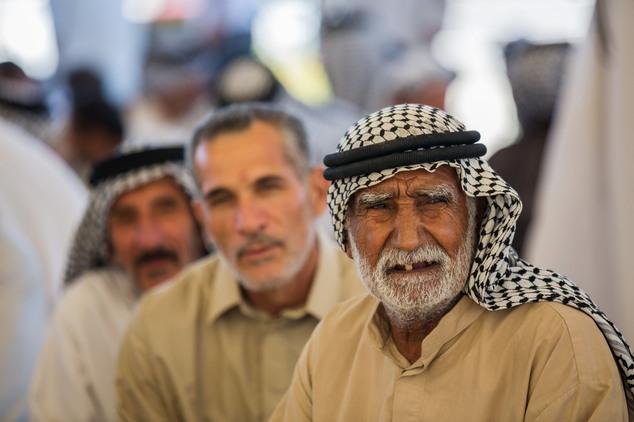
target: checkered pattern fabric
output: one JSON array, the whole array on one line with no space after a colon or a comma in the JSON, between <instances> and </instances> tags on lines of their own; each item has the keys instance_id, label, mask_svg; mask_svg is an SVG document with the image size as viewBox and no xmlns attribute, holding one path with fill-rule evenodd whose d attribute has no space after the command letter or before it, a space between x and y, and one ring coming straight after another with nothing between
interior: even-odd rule
<instances>
[{"instance_id":1,"label":"checkered pattern fabric","mask_svg":"<svg viewBox=\"0 0 634 422\"><path fill-rule=\"evenodd\" d=\"M108 262L108 256L107 217L114 202L120 195L150 182L155 181L167 176L173 177L175 181L181 185L187 195L193 198L196 193L196 185L191 175L184 166L173 162L167 162L143 167L124 173L100 183L91 193L90 201L75 235L66 268L65 277L65 283L69 283L88 270L106 266Z\"/></svg>"},{"instance_id":2,"label":"checkered pattern fabric","mask_svg":"<svg viewBox=\"0 0 634 422\"><path fill-rule=\"evenodd\" d=\"M603 333L618 364L624 382L631 421L634 414L634 356L617 328L606 317L583 291L565 277L553 271L538 268L519 258L510 245L522 206L517 194L484 160L477 158L441 161L390 168L364 175L333 180L328 192L328 202L338 243L345 251L346 245L345 223L349 199L356 191L378 184L400 172L421 169L432 172L442 165L448 165L456 169L462 188L467 195L486 199L487 209L479 228L479 239L470 274L464 289L465 293L481 306L491 311L510 308L527 302L548 301L559 302L576 308L591 316ZM464 125L453 117L439 109L423 105L405 104L385 108L360 120L349 129L340 141L338 151L342 152L377 143L396 141L414 135L464 131Z\"/></svg>"}]
</instances>

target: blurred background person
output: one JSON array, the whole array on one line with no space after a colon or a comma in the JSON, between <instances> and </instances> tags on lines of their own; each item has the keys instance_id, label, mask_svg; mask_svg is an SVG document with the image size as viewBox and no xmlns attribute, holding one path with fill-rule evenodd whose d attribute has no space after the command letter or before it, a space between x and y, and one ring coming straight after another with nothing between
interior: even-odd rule
<instances>
[{"instance_id":1,"label":"blurred background person","mask_svg":"<svg viewBox=\"0 0 634 422\"><path fill-rule=\"evenodd\" d=\"M188 139L196 124L210 109L211 105L206 95L206 87L211 76L206 74L203 68L197 65L191 55L158 52L149 56L146 62L144 70L144 81L142 94L131 104L127 111L126 120L128 127L127 142L142 145L151 142L155 144L168 145L176 143L182 143L182 139Z\"/></svg>"},{"instance_id":2,"label":"blurred background person","mask_svg":"<svg viewBox=\"0 0 634 422\"><path fill-rule=\"evenodd\" d=\"M536 187L541 177L542 160L549 136L551 124L555 114L558 95L569 45L565 43L536 44L521 40L506 44L504 51L507 73L517 111L520 134L515 143L498 151L490 158L489 163L502 178L514 187L522 199L523 209L518 220L512 244L520 256L524 256L524 247L527 231L533 218Z\"/></svg>"},{"instance_id":3,"label":"blurred background person","mask_svg":"<svg viewBox=\"0 0 634 422\"><path fill-rule=\"evenodd\" d=\"M101 78L97 72L88 68L79 68L74 70L69 74L67 84L70 97L70 108L64 128L54 147L80 177L87 184L91 169L95 164L112 156L125 137L125 129L122 114L116 105L107 99Z\"/></svg>"},{"instance_id":4,"label":"blurred background person","mask_svg":"<svg viewBox=\"0 0 634 422\"><path fill-rule=\"evenodd\" d=\"M391 2L384 0L359 1L355 0L323 0L322 5L322 57L334 94L358 106L364 111L372 110L397 103L393 94L402 86L394 88L394 79L404 80L406 71L409 84L414 77L419 81L444 78L430 52L432 40L441 27L445 10L445 0L402 1L396 6ZM393 90L385 89L391 86Z\"/></svg>"},{"instance_id":5,"label":"blurred background person","mask_svg":"<svg viewBox=\"0 0 634 422\"><path fill-rule=\"evenodd\" d=\"M45 144L22 129L4 120L0 114L0 333L0 421L28 420L26 400L27 389L48 318L61 291L63 271L73 232L80 219L88 196L81 182L58 156L53 153Z\"/></svg>"},{"instance_id":6,"label":"blurred background person","mask_svg":"<svg viewBox=\"0 0 634 422\"><path fill-rule=\"evenodd\" d=\"M166 147L130 151L101 162L94 168L91 176L92 196L70 251L66 274L67 289L55 309L36 368L30 394L32 418L37 421L114 421L116 408L115 391L115 366L120 341L137 302L143 293L175 276L183 266L205 254L201 233L193 215L190 200L195 193L194 181L183 166L183 147Z\"/></svg>"},{"instance_id":7,"label":"blurred background person","mask_svg":"<svg viewBox=\"0 0 634 422\"><path fill-rule=\"evenodd\" d=\"M335 97L328 101L317 105L303 103L295 98L288 92L270 69L253 55L241 55L228 60L220 69L211 87L211 97L219 107L231 104L256 101L269 103L299 118L306 127L307 140L310 147L310 165L320 165L325 155L334 149L345 130L360 117L360 112L354 105Z\"/></svg>"},{"instance_id":8,"label":"blurred background person","mask_svg":"<svg viewBox=\"0 0 634 422\"><path fill-rule=\"evenodd\" d=\"M631 264L633 254L632 239L634 235L634 201L632 187L634 171L631 161L634 156L634 144L631 140L634 132L634 50L631 43L634 38L634 2L620 0L611 1L597 0L590 32L570 63L560 108L546 156L537 196L538 206L528 247L528 255L535 262L560 269L565 274L577 280L579 285L590 294L631 342L634 337L634 308L630 303L634 295L634 270Z\"/></svg>"},{"instance_id":9,"label":"blurred background person","mask_svg":"<svg viewBox=\"0 0 634 422\"><path fill-rule=\"evenodd\" d=\"M44 140L48 140L52 137L50 117L42 82L27 75L19 65L11 61L0 62L0 118L24 130L34 137Z\"/></svg>"},{"instance_id":10,"label":"blurred background person","mask_svg":"<svg viewBox=\"0 0 634 422\"><path fill-rule=\"evenodd\" d=\"M218 254L202 260L181 273L173 283L143 297L122 343L117 372L118 415L120 420L195 420L262 421L268 417L288 386L295 364L304 344L319 321L335 304L362 292L352 263L315 225L316 218L325 211L326 182L322 175L322 166L309 165L305 132L300 121L272 106L260 103L245 103L229 106L211 114L195 132L188 147L188 160L199 189L195 210L207 237L217 248Z\"/></svg>"},{"instance_id":11,"label":"blurred background person","mask_svg":"<svg viewBox=\"0 0 634 422\"><path fill-rule=\"evenodd\" d=\"M103 78L105 97L119 107L125 106L139 94L142 83L142 71L147 45L148 32L146 26L125 16L134 3L126 0L94 0L90 2L79 0L49 0L39 7L49 7L53 25L54 37L58 60L54 74L56 83L62 86L76 68L92 68Z\"/></svg>"}]
</instances>

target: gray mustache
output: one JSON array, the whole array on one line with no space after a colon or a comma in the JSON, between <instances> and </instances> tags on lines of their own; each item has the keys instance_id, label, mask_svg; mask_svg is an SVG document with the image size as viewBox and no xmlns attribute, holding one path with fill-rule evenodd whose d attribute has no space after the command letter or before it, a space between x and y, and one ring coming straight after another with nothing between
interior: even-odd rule
<instances>
[{"instance_id":1,"label":"gray mustache","mask_svg":"<svg viewBox=\"0 0 634 422\"><path fill-rule=\"evenodd\" d=\"M250 249L261 247L278 246L282 246L283 242L280 240L264 234L257 234L251 238L244 244L238 248L237 255L239 259L241 257Z\"/></svg>"}]
</instances>

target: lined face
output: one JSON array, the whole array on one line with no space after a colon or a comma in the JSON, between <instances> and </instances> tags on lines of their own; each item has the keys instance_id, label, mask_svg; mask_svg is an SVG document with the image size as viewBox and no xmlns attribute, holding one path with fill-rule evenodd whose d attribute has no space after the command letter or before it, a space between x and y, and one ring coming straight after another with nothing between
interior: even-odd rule
<instances>
[{"instance_id":1,"label":"lined face","mask_svg":"<svg viewBox=\"0 0 634 422\"><path fill-rule=\"evenodd\" d=\"M130 274L141 290L145 291L173 277L184 265L200 256L202 248L200 237L197 231L189 204L189 200L180 187L171 177L166 177L127 192L118 197L111 208L108 219L108 231L110 238L112 252L111 259L114 264L120 266Z\"/></svg>"},{"instance_id":2,"label":"lined face","mask_svg":"<svg viewBox=\"0 0 634 422\"><path fill-rule=\"evenodd\" d=\"M466 199L464 192L459 187L455 171L447 166L441 166L433 173L422 170L402 172L383 182L358 192L351 198L348 220L349 251L356 263L363 281L371 292L386 306L404 319L420 318L440 312L458 295L465 283L469 272L474 247L475 225L475 201Z\"/></svg>"},{"instance_id":3,"label":"lined face","mask_svg":"<svg viewBox=\"0 0 634 422\"><path fill-rule=\"evenodd\" d=\"M314 218L325 208L325 192L320 173L315 171L301 178L290 162L284 146L284 133L280 129L265 122L256 121L244 130L222 133L211 140L203 140L194 151L194 165L203 198L196 208L208 236L245 288L252 291L264 291L273 289L293 280L306 265L309 255L315 246Z\"/></svg>"}]
</instances>

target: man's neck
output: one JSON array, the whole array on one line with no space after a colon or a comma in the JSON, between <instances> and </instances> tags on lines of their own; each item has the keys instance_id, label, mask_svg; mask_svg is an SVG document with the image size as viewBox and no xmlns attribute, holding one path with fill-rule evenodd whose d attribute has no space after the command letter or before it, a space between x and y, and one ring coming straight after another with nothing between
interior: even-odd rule
<instances>
[{"instance_id":1,"label":"man's neck","mask_svg":"<svg viewBox=\"0 0 634 422\"><path fill-rule=\"evenodd\" d=\"M422 342L434 329L438 324L444 315L449 312L463 295L459 295L451 301L451 302L432 314L419 318L413 318L403 319L396 313L384 307L386 317L389 322L392 339L399 352L412 364L419 359L421 355Z\"/></svg>"},{"instance_id":2,"label":"man's neck","mask_svg":"<svg viewBox=\"0 0 634 422\"><path fill-rule=\"evenodd\" d=\"M303 267L293 279L279 287L267 291L255 292L242 289L244 295L248 302L256 309L264 312L272 316L278 316L285 309L289 309L299 307L305 303L309 293L316 273L318 261L318 248L316 241Z\"/></svg>"}]
</instances>

